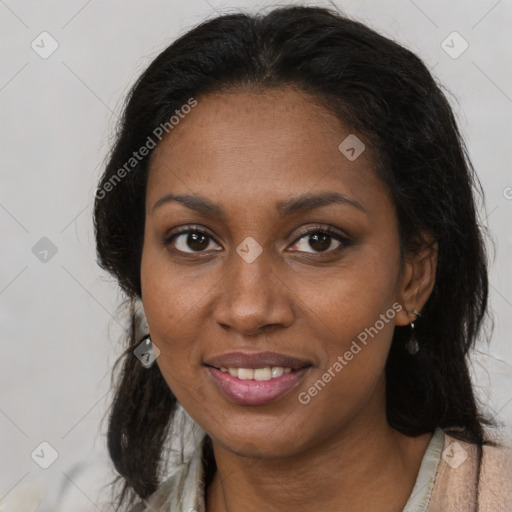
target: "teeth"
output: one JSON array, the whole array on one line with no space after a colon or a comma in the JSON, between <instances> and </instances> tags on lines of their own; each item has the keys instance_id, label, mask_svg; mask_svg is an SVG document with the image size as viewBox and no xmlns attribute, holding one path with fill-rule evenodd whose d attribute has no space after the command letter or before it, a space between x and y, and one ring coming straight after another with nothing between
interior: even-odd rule
<instances>
[{"instance_id":1,"label":"teeth","mask_svg":"<svg viewBox=\"0 0 512 512\"><path fill-rule=\"evenodd\" d=\"M252 369L240 368L238 370L238 378L242 380L249 380L254 378L254 373L256 372Z\"/></svg>"},{"instance_id":2,"label":"teeth","mask_svg":"<svg viewBox=\"0 0 512 512\"><path fill-rule=\"evenodd\" d=\"M255 369L254 372L254 380L261 381L266 381L271 379L272 375L271 368L269 367L265 367L267 368Z\"/></svg>"},{"instance_id":3,"label":"teeth","mask_svg":"<svg viewBox=\"0 0 512 512\"><path fill-rule=\"evenodd\" d=\"M271 373L273 378L278 377L280 377L284 372L284 368L282 367L272 367Z\"/></svg>"},{"instance_id":4,"label":"teeth","mask_svg":"<svg viewBox=\"0 0 512 512\"><path fill-rule=\"evenodd\" d=\"M267 381L292 372L292 368L276 367L267 367L255 369L241 368L231 368L221 367L220 370L225 373L229 373L231 376L236 377L242 380L246 380Z\"/></svg>"}]
</instances>

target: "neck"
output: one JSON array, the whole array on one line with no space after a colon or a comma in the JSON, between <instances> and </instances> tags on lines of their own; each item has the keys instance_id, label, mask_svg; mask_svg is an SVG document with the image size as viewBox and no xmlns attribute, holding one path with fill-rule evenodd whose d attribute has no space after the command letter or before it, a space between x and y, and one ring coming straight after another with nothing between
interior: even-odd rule
<instances>
[{"instance_id":1,"label":"neck","mask_svg":"<svg viewBox=\"0 0 512 512\"><path fill-rule=\"evenodd\" d=\"M432 435L427 434L414 438L403 435L388 425L384 414L377 419L363 418L342 429L320 443L289 457L277 459L243 457L213 443L217 471L206 493L206 512L262 511L275 512L295 512L302 509L320 512L337 510L342 502L344 512L380 511L384 512L402 510L413 488L423 456Z\"/></svg>"}]
</instances>

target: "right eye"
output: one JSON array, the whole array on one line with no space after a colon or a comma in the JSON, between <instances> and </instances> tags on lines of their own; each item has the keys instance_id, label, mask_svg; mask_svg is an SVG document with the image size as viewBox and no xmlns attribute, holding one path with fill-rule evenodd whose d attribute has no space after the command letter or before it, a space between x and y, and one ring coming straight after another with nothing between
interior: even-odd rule
<instances>
[{"instance_id":1,"label":"right eye","mask_svg":"<svg viewBox=\"0 0 512 512\"><path fill-rule=\"evenodd\" d=\"M210 242L214 242L213 238L206 232L199 229L188 226L172 234L164 239L164 246L173 246L173 250L180 252L191 254L204 252L210 247Z\"/></svg>"}]
</instances>

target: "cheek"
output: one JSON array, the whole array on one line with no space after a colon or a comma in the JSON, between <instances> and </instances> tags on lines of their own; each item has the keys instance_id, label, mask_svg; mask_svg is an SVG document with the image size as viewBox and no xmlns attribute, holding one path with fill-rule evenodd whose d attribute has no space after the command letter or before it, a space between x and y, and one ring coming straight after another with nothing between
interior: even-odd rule
<instances>
[{"instance_id":1,"label":"cheek","mask_svg":"<svg viewBox=\"0 0 512 512\"><path fill-rule=\"evenodd\" d=\"M166 248L159 248L155 242L150 240L144 244L141 265L141 278L142 300L147 320L152 334L159 335L172 335L173 330L182 328L186 325L188 318L201 303L201 288L193 284L198 271L192 268L186 269L182 267L178 269L170 263Z\"/></svg>"},{"instance_id":2,"label":"cheek","mask_svg":"<svg viewBox=\"0 0 512 512\"><path fill-rule=\"evenodd\" d=\"M299 293L306 298L307 307L303 313L312 319L316 319L317 337L322 339L321 345L324 352L321 369L315 377L313 384L309 381L300 391L305 392L303 403L311 400L310 406L322 408L328 406L329 401L340 403L339 414L347 413L368 395L382 377L394 330L396 313L401 307L396 301L396 282L399 268L390 249L390 256L382 256L382 252L373 254L369 252L363 257L354 258L356 262L340 270L338 274L324 286L305 286Z\"/></svg>"},{"instance_id":3,"label":"cheek","mask_svg":"<svg viewBox=\"0 0 512 512\"><path fill-rule=\"evenodd\" d=\"M340 349L378 321L377 329L388 339L392 334L396 311L392 307L396 302L397 283L399 268L392 247L389 256L384 256L382 249L374 252L370 251L355 253L345 265L322 280L312 278L301 281L295 293L304 305L303 315L316 319L319 326L323 328L330 341L328 345L340 345ZM385 315L384 321L380 321L381 315Z\"/></svg>"},{"instance_id":4,"label":"cheek","mask_svg":"<svg viewBox=\"0 0 512 512\"><path fill-rule=\"evenodd\" d=\"M396 313L390 302L384 303L379 293L370 293L354 294L352 300L342 301L342 307L331 308L328 316L323 309L322 323L323 338L321 346L324 352L323 363L297 392L297 400L303 406L298 414L302 419L305 432L319 428L326 435L341 425L347 424L361 411L365 410L374 414L376 410L380 410L385 402L385 366L394 330L394 320ZM321 315L321 303L311 316ZM315 418L319 417L327 419L319 427ZM323 297L327 304L336 304L335 297L330 297L334 302L329 302L329 297ZM344 294L340 293L337 304Z\"/></svg>"},{"instance_id":5,"label":"cheek","mask_svg":"<svg viewBox=\"0 0 512 512\"><path fill-rule=\"evenodd\" d=\"M143 251L141 266L142 301L152 340L160 351L157 363L168 385L181 402L181 395L195 388L197 373L200 368L200 346L199 341L210 316L207 305L208 291L210 287L203 276L198 276L197 269L180 267L179 271L170 264L165 250L161 250L147 243ZM182 401L187 402L185 396Z\"/></svg>"},{"instance_id":6,"label":"cheek","mask_svg":"<svg viewBox=\"0 0 512 512\"><path fill-rule=\"evenodd\" d=\"M198 377L199 346L197 341L205 338L198 335L204 326L202 317L208 317L204 307L206 291L210 288L202 277L198 277L197 269L187 269L182 266L178 271L170 263L165 250L158 248L153 240L149 240L146 233L141 262L141 285L143 306L152 340L161 352L156 362L170 390L185 409L204 428L209 430L216 419L203 405L210 402L205 399L204 384Z\"/></svg>"},{"instance_id":7,"label":"cheek","mask_svg":"<svg viewBox=\"0 0 512 512\"><path fill-rule=\"evenodd\" d=\"M346 304L346 309L342 310L337 309L328 316L323 312L323 336L322 345L324 356L315 381L322 380L330 388L324 395L325 400L331 400L333 395L349 408L374 387L377 381L383 374L394 331L394 320L396 313L391 304L381 305L379 299L372 301L366 296L364 301L354 300ZM311 389L311 382L307 382L309 389L301 389L311 395L315 395L315 391ZM323 392L324 386L319 382L315 389Z\"/></svg>"}]
</instances>

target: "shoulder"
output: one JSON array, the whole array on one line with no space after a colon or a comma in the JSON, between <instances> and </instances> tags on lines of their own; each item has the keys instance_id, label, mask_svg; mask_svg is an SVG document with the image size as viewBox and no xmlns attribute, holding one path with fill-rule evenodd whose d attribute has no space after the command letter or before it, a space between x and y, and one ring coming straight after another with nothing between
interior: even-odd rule
<instances>
[{"instance_id":1,"label":"shoulder","mask_svg":"<svg viewBox=\"0 0 512 512\"><path fill-rule=\"evenodd\" d=\"M483 453L481 475L481 491L480 495L482 503L487 506L481 510L504 511L512 511L512 444L511 440L496 438L496 446L483 446Z\"/></svg>"},{"instance_id":2,"label":"shoulder","mask_svg":"<svg viewBox=\"0 0 512 512\"><path fill-rule=\"evenodd\" d=\"M458 440L445 433L444 445L437 472L429 508L429 512L435 512L449 510L475 510L477 505L480 512L510 512L512 508L512 446L510 441L489 430L486 436L496 444L479 447L477 445Z\"/></svg>"}]
</instances>

